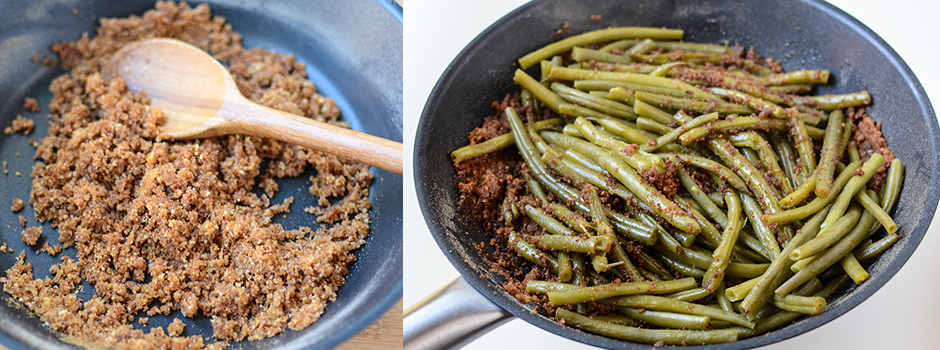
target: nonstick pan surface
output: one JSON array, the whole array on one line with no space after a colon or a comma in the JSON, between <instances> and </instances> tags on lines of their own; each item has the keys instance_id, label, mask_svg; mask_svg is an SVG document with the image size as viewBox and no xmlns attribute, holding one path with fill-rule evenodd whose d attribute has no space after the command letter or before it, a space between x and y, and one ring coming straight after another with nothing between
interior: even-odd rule
<instances>
[{"instance_id":1,"label":"nonstick pan surface","mask_svg":"<svg viewBox=\"0 0 940 350\"><path fill-rule=\"evenodd\" d=\"M402 142L402 9L392 2L380 0L320 1L208 1L214 14L221 15L243 36L245 47L263 47L277 52L293 54L307 65L307 72L321 94L336 100L344 118L354 129L395 141ZM94 33L98 18L141 14L155 5L152 1L15 1L0 1L0 125L8 126L18 113L35 121L35 129L27 136L20 134L0 136L0 160L8 162L9 175L0 175L0 202L10 203L12 198L29 199L34 150L28 142L46 135L50 80L65 72L29 62L34 55L54 57L48 48L56 42L77 40L83 32ZM302 331L287 331L273 338L233 344L235 349L328 349L354 335L377 319L402 297L402 176L374 168L375 179L370 192L372 224L367 242L357 253L358 259L351 267L346 283L318 321ZM62 341L62 335L51 331L34 315L3 291L0 296L0 343L11 348L76 348ZM26 217L30 225L38 225L29 205L22 212L0 211L0 237L15 253L0 255L0 267L4 271L12 265L20 251L25 250L37 276L46 276L50 265L60 261L44 253L37 256L21 239L17 214ZM296 198L291 213L274 220L289 229L303 225L316 227L315 218L300 209L317 203L307 191L307 178L316 171L310 170L305 175L280 182L280 190L272 201L278 202L289 196ZM188 323L185 335L201 334L211 341L212 328L207 318L202 317ZM183 317L176 312L166 316L151 317L147 327L166 326L176 317ZM22 109L24 96L36 98L44 111L33 114ZM57 232L46 222L39 247L47 240L57 244ZM65 250L63 254L74 257L74 251ZM86 284L85 291L95 290ZM190 1L193 6L203 1Z\"/></svg>"},{"instance_id":2,"label":"nonstick pan surface","mask_svg":"<svg viewBox=\"0 0 940 350\"><path fill-rule=\"evenodd\" d=\"M905 240L869 267L873 279L860 286L841 291L831 302L828 313L800 321L770 334L716 348L739 348L759 346L791 337L819 326L844 313L871 295L895 273L914 250L927 230L937 204L936 186L938 135L936 118L923 90L909 69L891 48L863 25L828 4L817 2L744 3L735 1L681 2L597 2L544 1L526 5L491 26L461 52L442 76L425 105L415 142L415 186L428 226L444 253L461 275L491 301L529 323L571 339L602 347L630 348L631 344L580 332L557 324L540 315L533 314L498 287L500 276L490 275L471 244L483 241L484 236L479 226L461 216L456 209L456 187L448 152L466 144L466 133L481 123L482 117L493 114L489 103L516 89L512 83L513 60L551 41L550 33L566 21L570 23L573 33L615 25L644 25L683 28L689 41L740 43L745 46L755 46L759 53L783 60L785 69L824 68L834 71L833 83L819 89L819 94L866 90L873 94L875 103L868 111L881 122L888 141L899 157L919 169L908 168L903 198L894 216L903 227ZM588 21L591 14L603 14L603 22L598 24ZM634 347L646 349L648 344Z\"/></svg>"}]
</instances>

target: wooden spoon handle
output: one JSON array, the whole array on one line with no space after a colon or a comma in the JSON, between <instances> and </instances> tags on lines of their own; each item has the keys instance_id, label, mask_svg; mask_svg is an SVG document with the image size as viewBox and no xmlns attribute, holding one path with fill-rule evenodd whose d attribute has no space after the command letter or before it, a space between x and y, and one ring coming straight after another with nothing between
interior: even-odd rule
<instances>
[{"instance_id":1,"label":"wooden spoon handle","mask_svg":"<svg viewBox=\"0 0 940 350\"><path fill-rule=\"evenodd\" d=\"M399 143L353 130L340 127L287 113L260 105L244 99L234 99L229 96L219 113L224 115L225 125L221 127L228 133L248 134L268 137L332 154L400 174L403 172L403 145Z\"/></svg>"}]
</instances>

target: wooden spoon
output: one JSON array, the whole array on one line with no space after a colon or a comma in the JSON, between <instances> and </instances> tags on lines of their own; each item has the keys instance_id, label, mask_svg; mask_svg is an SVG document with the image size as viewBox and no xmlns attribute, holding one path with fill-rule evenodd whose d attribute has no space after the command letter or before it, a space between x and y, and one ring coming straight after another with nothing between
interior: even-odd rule
<instances>
[{"instance_id":1,"label":"wooden spoon","mask_svg":"<svg viewBox=\"0 0 940 350\"><path fill-rule=\"evenodd\" d=\"M403 168L403 147L400 143L265 107L250 101L241 95L232 77L225 67L201 49L181 41L161 38L132 43L121 49L112 59L114 72L125 80L131 91L148 93L152 106L161 108L167 119L163 127L170 139L190 139L232 134L243 134L267 137L307 147L402 174Z\"/></svg>"}]
</instances>

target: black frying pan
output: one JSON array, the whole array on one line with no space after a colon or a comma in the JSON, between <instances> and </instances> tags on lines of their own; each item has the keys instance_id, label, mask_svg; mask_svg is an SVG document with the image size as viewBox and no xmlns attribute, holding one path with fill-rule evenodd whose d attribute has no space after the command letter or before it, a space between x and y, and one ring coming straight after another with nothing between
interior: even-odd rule
<instances>
[{"instance_id":1,"label":"black frying pan","mask_svg":"<svg viewBox=\"0 0 940 350\"><path fill-rule=\"evenodd\" d=\"M389 0L318 1L279 1L244 0L236 2L208 1L214 14L223 15L244 38L245 47L261 46L281 53L291 53L307 65L307 71L322 95L336 99L345 119L357 130L400 142L402 138L402 9ZM51 98L48 88L51 79L65 72L29 62L33 55L50 55L49 46L57 42L75 40L84 32L94 33L97 18L139 15L154 6L152 1L16 1L0 1L0 125L8 126L18 113L35 120L36 129L28 135L0 136L0 160L8 161L9 176L0 174L0 203L10 203L11 198L29 199L34 150L27 141L44 137L48 126L46 106ZM371 188L372 222L370 234L337 297L318 321L302 331L289 331L265 340L235 344L235 348L328 349L354 335L377 319L402 297L402 176L373 168L375 179ZM51 331L35 316L2 292L0 304L0 343L11 348L76 348L62 341L62 335ZM38 256L21 241L17 214L23 214L33 225L37 224L30 206L15 215L2 204L0 212L0 236L16 253L0 255L0 271L9 268L20 251L25 249L37 277L47 275L48 267L59 260L44 253ZM317 204L307 192L307 179L314 171L282 182L279 193L272 201L278 202L289 196L295 196L292 213L276 220L287 228L316 225L312 216L298 209ZM207 318L190 323L184 335L201 334L211 339L212 329ZM32 113L22 110L23 96L38 98L44 112ZM178 313L150 318L149 326L167 326ZM56 242L57 232L45 223L42 238ZM67 250L63 253L74 257L74 253Z\"/></svg>"},{"instance_id":2,"label":"black frying pan","mask_svg":"<svg viewBox=\"0 0 940 350\"><path fill-rule=\"evenodd\" d=\"M687 41L728 42L756 47L759 53L783 60L785 69L822 68L833 70L833 83L818 89L817 93L837 93L868 90L876 101L868 110L883 125L883 132L895 153L909 165L901 200L894 214L904 238L886 254L868 265L872 278L863 285L839 290L823 315L803 319L769 334L709 348L734 349L761 346L792 337L817 327L843 314L866 299L887 282L915 250L930 224L938 199L938 160L936 156L940 144L936 117L923 89L910 70L890 47L863 25L839 10L820 1L748 2L719 0L691 2L669 1L584 1L550 0L527 4L508 15L482 33L457 56L441 77L431 94L421 117L415 143L415 184L422 211L430 230L441 249L467 282L487 299L510 314L546 330L573 340L601 347L647 349L649 345L628 343L578 331L531 312L498 286L504 280L498 275L490 274L473 245L486 239L480 225L460 215L456 205L456 187L449 152L466 144L466 133L481 124L482 117L494 114L490 102L518 89L511 80L514 59L552 41L549 34L567 20L575 33L612 25L662 26L685 29ZM587 19L594 14L603 14L603 23L597 24ZM408 339L409 320L406 316L406 343ZM491 324L499 323L498 317L491 317Z\"/></svg>"}]
</instances>

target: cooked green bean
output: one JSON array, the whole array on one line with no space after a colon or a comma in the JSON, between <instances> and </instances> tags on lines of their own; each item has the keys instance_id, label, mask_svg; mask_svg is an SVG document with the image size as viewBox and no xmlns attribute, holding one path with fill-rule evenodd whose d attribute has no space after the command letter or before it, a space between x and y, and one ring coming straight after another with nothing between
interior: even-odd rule
<instances>
[{"instance_id":1,"label":"cooked green bean","mask_svg":"<svg viewBox=\"0 0 940 350\"><path fill-rule=\"evenodd\" d=\"M904 165L899 159L895 158L891 163L888 169L888 174L880 194L881 200L881 206L885 212L890 213L894 207L900 194L900 190L904 175Z\"/></svg>"},{"instance_id":2,"label":"cooked green bean","mask_svg":"<svg viewBox=\"0 0 940 350\"><path fill-rule=\"evenodd\" d=\"M666 311L687 314L700 315L707 316L715 320L725 321L753 329L754 324L743 316L735 313L726 311L719 308L714 308L703 305L686 302L660 296L644 295L628 295L601 300L600 302L608 305L641 308L652 310Z\"/></svg>"},{"instance_id":3,"label":"cooked green bean","mask_svg":"<svg viewBox=\"0 0 940 350\"><path fill-rule=\"evenodd\" d=\"M630 318L661 327L680 329L705 330L709 328L711 321L710 317L706 316L657 311L651 310L645 310L641 312L634 308L624 307L614 307L620 312Z\"/></svg>"},{"instance_id":4,"label":"cooked green bean","mask_svg":"<svg viewBox=\"0 0 940 350\"><path fill-rule=\"evenodd\" d=\"M828 70L800 70L784 73L771 75L759 78L757 82L763 85L777 85L800 84L827 84L830 73Z\"/></svg>"},{"instance_id":5,"label":"cooked green bean","mask_svg":"<svg viewBox=\"0 0 940 350\"><path fill-rule=\"evenodd\" d=\"M599 251L602 251L602 245L607 244L601 237L594 237L584 238L576 236L550 235L533 236L532 238L538 247L542 249L555 251L574 252L589 254L594 254Z\"/></svg>"},{"instance_id":6,"label":"cooked green bean","mask_svg":"<svg viewBox=\"0 0 940 350\"><path fill-rule=\"evenodd\" d=\"M859 285L866 281L870 278L870 274L862 267L856 257L852 254L847 254L839 260L841 266L849 277L858 285Z\"/></svg>"},{"instance_id":7,"label":"cooked green bean","mask_svg":"<svg viewBox=\"0 0 940 350\"><path fill-rule=\"evenodd\" d=\"M700 116L695 118L691 121L680 126L652 141L649 142L641 146L641 150L652 152L657 150L661 147L670 143L683 133L691 129L705 124L718 119L719 115L717 112Z\"/></svg>"},{"instance_id":8,"label":"cooked green bean","mask_svg":"<svg viewBox=\"0 0 940 350\"><path fill-rule=\"evenodd\" d=\"M807 93L812 90L812 85L808 84L794 84L790 85L785 85L773 86L767 87L774 91L779 93L790 94L798 94Z\"/></svg>"},{"instance_id":9,"label":"cooked green bean","mask_svg":"<svg viewBox=\"0 0 940 350\"><path fill-rule=\"evenodd\" d=\"M689 345L712 344L737 341L738 332L734 330L688 330L666 329L645 329L619 325L592 319L564 309L557 309L555 316L556 320L563 320L566 325L579 328L585 331L623 340L650 344L660 342L664 344L677 345L685 344Z\"/></svg>"},{"instance_id":10,"label":"cooked green bean","mask_svg":"<svg viewBox=\"0 0 940 350\"><path fill-rule=\"evenodd\" d=\"M626 50L632 47L637 44L637 39L624 39L622 40L614 41L602 47L597 51L603 52L610 53L615 50L622 51Z\"/></svg>"},{"instance_id":11,"label":"cooked green bean","mask_svg":"<svg viewBox=\"0 0 940 350\"><path fill-rule=\"evenodd\" d=\"M564 85L556 82L551 84L552 90L560 96L564 100L587 107L611 116L635 120L636 116L633 112L633 107L607 99L598 97Z\"/></svg>"},{"instance_id":12,"label":"cooked green bean","mask_svg":"<svg viewBox=\"0 0 940 350\"><path fill-rule=\"evenodd\" d=\"M726 163L731 165L731 169L741 176L765 211L775 213L779 211L779 199L759 170L742 155L728 140L720 138L708 139L708 147Z\"/></svg>"},{"instance_id":13,"label":"cooked green bean","mask_svg":"<svg viewBox=\"0 0 940 350\"><path fill-rule=\"evenodd\" d=\"M691 302L702 299L707 296L713 294L701 288L694 288L689 290L661 295L664 297L675 299L680 301Z\"/></svg>"},{"instance_id":14,"label":"cooked green bean","mask_svg":"<svg viewBox=\"0 0 940 350\"><path fill-rule=\"evenodd\" d=\"M878 220L888 233L893 233L897 231L898 227L894 220L890 216L888 213L883 210L881 206L877 203L863 191L859 191L854 198L856 202L860 204Z\"/></svg>"},{"instance_id":15,"label":"cooked green bean","mask_svg":"<svg viewBox=\"0 0 940 350\"><path fill-rule=\"evenodd\" d=\"M879 255L885 251L891 246L899 240L900 236L896 234L887 234L885 237L869 244L861 246L854 251L854 254L860 262L865 262Z\"/></svg>"},{"instance_id":16,"label":"cooked green bean","mask_svg":"<svg viewBox=\"0 0 940 350\"><path fill-rule=\"evenodd\" d=\"M550 78L564 81L587 80L598 80L621 81L670 89L677 89L690 92L692 98L711 99L717 101L721 101L718 97L711 93L707 92L692 85L678 80L668 78L628 72L609 72L567 68L554 66L549 75Z\"/></svg>"},{"instance_id":17,"label":"cooked green bean","mask_svg":"<svg viewBox=\"0 0 940 350\"><path fill-rule=\"evenodd\" d=\"M871 179L884 162L884 157L878 153L873 153L867 162L863 163L861 168L862 174L858 176L853 176L844 186L833 204L829 214L823 223L823 227L833 223L840 218L847 209L852 201L852 198L864 188L869 180Z\"/></svg>"},{"instance_id":18,"label":"cooked green bean","mask_svg":"<svg viewBox=\"0 0 940 350\"><path fill-rule=\"evenodd\" d=\"M511 133L500 135L480 143L459 148L451 153L451 157L454 162L458 163L466 159L472 158L500 150L516 143ZM564 125L564 121L560 118L554 118L533 123L536 130L543 130L551 127Z\"/></svg>"},{"instance_id":19,"label":"cooked green bean","mask_svg":"<svg viewBox=\"0 0 940 350\"><path fill-rule=\"evenodd\" d=\"M727 54L732 55L739 53L733 48L725 46L711 44L707 44L688 42L664 41L653 41L653 46L657 48L662 48L667 50L693 52L698 52L718 54Z\"/></svg>"},{"instance_id":20,"label":"cooked green bean","mask_svg":"<svg viewBox=\"0 0 940 350\"><path fill-rule=\"evenodd\" d=\"M852 231L841 240L824 252L820 254L811 262L784 283L774 291L776 295L783 296L789 294L792 290L836 263L844 256L851 253L854 248L865 238L872 225L877 222L871 214L866 211L862 215L858 223Z\"/></svg>"},{"instance_id":21,"label":"cooked green bean","mask_svg":"<svg viewBox=\"0 0 940 350\"><path fill-rule=\"evenodd\" d=\"M631 281L641 281L641 275L622 247L619 239L611 248L607 254L611 256L615 263L619 263L615 269L620 271L623 276L622 280Z\"/></svg>"},{"instance_id":22,"label":"cooked green bean","mask_svg":"<svg viewBox=\"0 0 940 350\"><path fill-rule=\"evenodd\" d=\"M862 210L860 206L855 205L840 218L831 224L822 228L818 235L791 251L790 255L790 259L796 261L808 258L821 252L828 248L850 232L858 223L860 219Z\"/></svg>"},{"instance_id":23,"label":"cooked green bean","mask_svg":"<svg viewBox=\"0 0 940 350\"><path fill-rule=\"evenodd\" d=\"M715 102L717 100L707 101L703 101L695 99L683 98L655 94L642 91L636 91L633 96L638 100L657 107L672 110L684 110L690 112L706 113L717 112L724 114L743 114L745 115L753 113L752 109L746 106Z\"/></svg>"},{"instance_id":24,"label":"cooked green bean","mask_svg":"<svg viewBox=\"0 0 940 350\"><path fill-rule=\"evenodd\" d=\"M735 302L739 301L745 298L749 291L756 285L760 278L761 277L756 277L737 284L731 287L726 288L725 292L726 296L730 301Z\"/></svg>"},{"instance_id":25,"label":"cooked green bean","mask_svg":"<svg viewBox=\"0 0 940 350\"><path fill-rule=\"evenodd\" d=\"M548 201L543 189L539 182L535 179L527 172L523 172L523 177L525 180L528 188L530 192L543 203L547 203Z\"/></svg>"},{"instance_id":26,"label":"cooked green bean","mask_svg":"<svg viewBox=\"0 0 940 350\"><path fill-rule=\"evenodd\" d=\"M780 166L775 152L770 144L761 136L753 131L745 131L729 136L729 140L737 147L747 147L758 152L761 163L765 169L771 172L774 178L779 185L775 185L774 188L779 188L784 194L792 191L789 181Z\"/></svg>"},{"instance_id":27,"label":"cooked green bean","mask_svg":"<svg viewBox=\"0 0 940 350\"><path fill-rule=\"evenodd\" d=\"M681 183L687 191L693 198L704 210L704 212L716 222L723 226L727 224L728 219L724 212L710 199L692 178L685 169L684 167L679 166L677 169L677 174Z\"/></svg>"},{"instance_id":28,"label":"cooked green bean","mask_svg":"<svg viewBox=\"0 0 940 350\"><path fill-rule=\"evenodd\" d=\"M816 188L817 178L817 173L814 173L795 189L782 199L781 199L779 203L782 209L789 209L801 203L807 199L814 190Z\"/></svg>"},{"instance_id":29,"label":"cooked green bean","mask_svg":"<svg viewBox=\"0 0 940 350\"><path fill-rule=\"evenodd\" d=\"M834 110L829 116L826 131L826 136L823 144L818 167L815 173L816 179L816 185L815 194L820 197L828 197L831 189L835 164L843 151L839 149L842 133L844 115L841 110Z\"/></svg>"},{"instance_id":30,"label":"cooked green bean","mask_svg":"<svg viewBox=\"0 0 940 350\"><path fill-rule=\"evenodd\" d=\"M747 194L751 193L746 184L741 178L730 169L719 163L704 157L682 154L666 153L668 154L658 154L664 158L675 157L685 164L691 165L695 167L714 174L719 177L722 181L726 182L737 191Z\"/></svg>"},{"instance_id":31,"label":"cooked green bean","mask_svg":"<svg viewBox=\"0 0 940 350\"><path fill-rule=\"evenodd\" d=\"M829 212L829 208L824 208L816 213L814 217L808 221L803 226L784 248L778 256L772 261L770 265L744 299L739 306L749 320L753 320L759 311L763 308L766 303L771 301L774 290L788 278L792 273L789 268L793 263L789 256L790 252L797 247L813 237L819 232L821 223Z\"/></svg>"},{"instance_id":32,"label":"cooked green bean","mask_svg":"<svg viewBox=\"0 0 940 350\"><path fill-rule=\"evenodd\" d=\"M551 234L558 235L574 236L577 234L562 223L556 220L539 208L527 204L523 206L524 211L528 217Z\"/></svg>"},{"instance_id":33,"label":"cooked green bean","mask_svg":"<svg viewBox=\"0 0 940 350\"><path fill-rule=\"evenodd\" d=\"M713 254L713 261L703 277L702 288L711 292L716 290L718 285L722 283L724 276L724 271L730 263L732 247L738 239L738 233L742 224L741 216L742 208L741 200L736 193L730 191L725 194L725 201L727 204L728 210L727 214L728 222L722 234L720 242L715 250Z\"/></svg>"},{"instance_id":34,"label":"cooked green bean","mask_svg":"<svg viewBox=\"0 0 940 350\"><path fill-rule=\"evenodd\" d=\"M776 213L762 216L762 220L768 224L784 224L803 219L810 216L819 211L827 205L835 200L834 196L822 198L817 197L807 204L797 208L790 209ZM854 177L853 174L862 164L855 162L848 165L840 174L834 182L832 192L835 193L840 192L849 180Z\"/></svg>"},{"instance_id":35,"label":"cooked green bean","mask_svg":"<svg viewBox=\"0 0 940 350\"><path fill-rule=\"evenodd\" d=\"M742 200L744 211L748 218L750 226L754 231L755 236L770 255L769 257L772 261L781 252L779 244L773 230L760 219L760 216L763 212L756 200L750 196L743 195Z\"/></svg>"},{"instance_id":36,"label":"cooked green bean","mask_svg":"<svg viewBox=\"0 0 940 350\"><path fill-rule=\"evenodd\" d=\"M613 54L579 47L574 47L571 51L571 58L577 62L582 62L595 61L613 63L623 63L628 64L633 62L629 56Z\"/></svg>"},{"instance_id":37,"label":"cooked green bean","mask_svg":"<svg viewBox=\"0 0 940 350\"><path fill-rule=\"evenodd\" d=\"M585 46L591 44L633 38L648 38L662 40L677 40L682 38L683 30L641 27L619 27L617 28L610 28L592 31L566 38L543 47L524 56L519 59L519 64L522 69L526 69L539 62L550 57L566 52L577 46Z\"/></svg>"},{"instance_id":38,"label":"cooked green bean","mask_svg":"<svg viewBox=\"0 0 940 350\"><path fill-rule=\"evenodd\" d=\"M597 316L593 317L594 320L598 320L609 323L617 325L633 327L640 327L640 323L627 316L619 315L606 315L602 316ZM583 314L585 313L575 311L578 314ZM577 305L583 305L582 303Z\"/></svg>"},{"instance_id":39,"label":"cooked green bean","mask_svg":"<svg viewBox=\"0 0 940 350\"><path fill-rule=\"evenodd\" d=\"M871 97L866 90L861 92L839 95L805 96L794 97L794 102L811 107L824 110L839 109L866 105L871 103Z\"/></svg>"},{"instance_id":40,"label":"cooked green bean","mask_svg":"<svg viewBox=\"0 0 940 350\"><path fill-rule=\"evenodd\" d=\"M562 221L566 226L568 228L581 233L587 233L591 229L592 225L585 219L575 212L571 210L566 206L559 203L549 202L545 205L551 210L553 215Z\"/></svg>"},{"instance_id":41,"label":"cooked green bean","mask_svg":"<svg viewBox=\"0 0 940 350\"><path fill-rule=\"evenodd\" d=\"M658 294L668 293L685 290L697 287L697 284L692 276L683 279L668 281L662 281L654 283L650 282L639 282L617 283L588 287L579 287L575 289L558 290L548 291L547 294L551 303L555 306L567 304L574 304L589 301L596 301L609 298L628 295L649 293Z\"/></svg>"},{"instance_id":42,"label":"cooked green bean","mask_svg":"<svg viewBox=\"0 0 940 350\"><path fill-rule=\"evenodd\" d=\"M659 277L663 280L671 280L676 277L657 260L644 251L640 251L638 255L638 262L642 267L644 269L653 273Z\"/></svg>"},{"instance_id":43,"label":"cooked green bean","mask_svg":"<svg viewBox=\"0 0 940 350\"><path fill-rule=\"evenodd\" d=\"M790 136L793 138L798 155L801 162L801 171L806 173L808 176L815 171L816 163L812 140L808 133L807 127L803 122L802 116L798 114L792 113L789 116L790 120L788 124Z\"/></svg>"},{"instance_id":44,"label":"cooked green bean","mask_svg":"<svg viewBox=\"0 0 940 350\"><path fill-rule=\"evenodd\" d=\"M635 113L643 117L645 117L660 123L668 123L672 121L672 117L669 113L662 110L652 105L646 103L642 101L636 100L634 103L634 109ZM616 91L616 88L611 90L612 92Z\"/></svg>"},{"instance_id":45,"label":"cooked green bean","mask_svg":"<svg viewBox=\"0 0 940 350\"><path fill-rule=\"evenodd\" d=\"M575 124L581 135L593 143L601 147L609 149L616 153L619 159L632 168L638 170L663 172L665 168L662 160L658 157L637 149L636 147L626 143L614 140L601 133L591 122L580 117L575 120ZM600 152L605 156L608 152Z\"/></svg>"}]
</instances>

